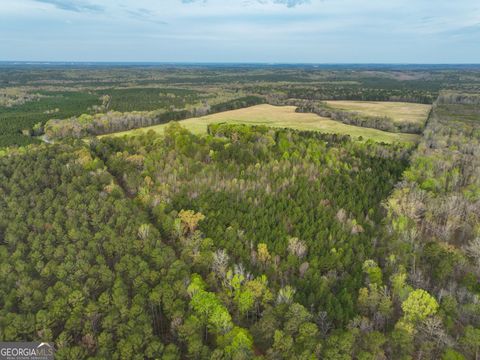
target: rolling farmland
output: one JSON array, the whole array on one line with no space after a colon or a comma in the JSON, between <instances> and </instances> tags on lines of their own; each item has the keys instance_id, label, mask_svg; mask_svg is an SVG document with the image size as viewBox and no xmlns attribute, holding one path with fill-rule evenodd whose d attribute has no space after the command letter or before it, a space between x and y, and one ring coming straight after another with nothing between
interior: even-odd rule
<instances>
[{"instance_id":1,"label":"rolling farmland","mask_svg":"<svg viewBox=\"0 0 480 360\"><path fill-rule=\"evenodd\" d=\"M179 123L194 133L205 133L209 124L219 123L223 122L237 124L262 125L283 128L291 128L299 130L305 130L318 131L324 133L333 133L345 135L349 135L355 138L361 137L367 139L389 143L394 142L416 142L419 138L417 135L396 133L391 133L374 129L348 125L310 113L297 113L294 106L275 106L263 104L242 109L233 110L206 116L179 121ZM116 133L113 136L131 135L146 130L152 130L158 133L162 133L167 124L162 124L145 128Z\"/></svg>"}]
</instances>

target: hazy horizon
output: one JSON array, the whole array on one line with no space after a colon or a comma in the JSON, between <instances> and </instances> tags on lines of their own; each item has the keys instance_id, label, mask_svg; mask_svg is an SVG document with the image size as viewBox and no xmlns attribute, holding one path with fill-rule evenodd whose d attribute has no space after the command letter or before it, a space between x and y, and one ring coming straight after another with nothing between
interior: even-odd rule
<instances>
[{"instance_id":1,"label":"hazy horizon","mask_svg":"<svg viewBox=\"0 0 480 360\"><path fill-rule=\"evenodd\" d=\"M310 67L346 67L350 66L357 67L383 67L387 68L396 67L402 68L403 67L451 67L476 67L480 66L480 62L474 63L462 62L454 63L385 63L377 62L365 63L341 62L322 63L308 62L255 62L251 61L237 62L233 61L229 62L212 62L190 61L128 61L106 60L97 61L85 60L79 61L57 60L0 60L0 64L15 65L123 65L140 66L145 65L156 66L167 65L182 66L217 66L221 65L232 66L251 66L270 67L268 66L279 67L286 66L299 67L303 66Z\"/></svg>"},{"instance_id":2,"label":"hazy horizon","mask_svg":"<svg viewBox=\"0 0 480 360\"><path fill-rule=\"evenodd\" d=\"M202 63L311 64L476 64L480 58L480 5L474 0L460 0L455 2L440 0L433 5L427 0L396 0L385 3L374 0L361 1L347 0L169 0L158 2L147 0L19 0L0 3L0 38L2 42L1 61L76 62Z\"/></svg>"}]
</instances>

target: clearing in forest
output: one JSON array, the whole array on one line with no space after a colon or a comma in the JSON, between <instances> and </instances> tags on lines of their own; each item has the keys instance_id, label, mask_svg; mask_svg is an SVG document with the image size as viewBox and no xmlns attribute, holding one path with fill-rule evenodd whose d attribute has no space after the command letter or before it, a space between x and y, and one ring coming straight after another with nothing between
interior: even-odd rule
<instances>
[{"instance_id":1,"label":"clearing in forest","mask_svg":"<svg viewBox=\"0 0 480 360\"><path fill-rule=\"evenodd\" d=\"M352 101L334 100L332 101L325 101L326 104L333 108L346 111L351 111L356 112L362 115L371 116L383 116L391 118L396 123L409 123L424 124L432 105L414 103L400 102L386 102L364 101Z\"/></svg>"},{"instance_id":2,"label":"clearing in forest","mask_svg":"<svg viewBox=\"0 0 480 360\"><path fill-rule=\"evenodd\" d=\"M312 113L299 113L295 112L296 106L276 106L265 104L213 114L197 118L193 118L179 121L179 123L190 131L197 134L205 133L209 124L226 122L224 123L230 123L254 125L264 125L273 127L290 128L301 130L318 131L324 133L328 133L347 134L355 138L361 137L366 140L369 139L388 143L395 142L415 142L419 140L419 135L386 132L371 128L367 128L344 124L340 122L325 118ZM103 136L118 136L135 134L141 131L152 130L158 133L162 133L167 124L161 124L159 125L110 134Z\"/></svg>"}]
</instances>

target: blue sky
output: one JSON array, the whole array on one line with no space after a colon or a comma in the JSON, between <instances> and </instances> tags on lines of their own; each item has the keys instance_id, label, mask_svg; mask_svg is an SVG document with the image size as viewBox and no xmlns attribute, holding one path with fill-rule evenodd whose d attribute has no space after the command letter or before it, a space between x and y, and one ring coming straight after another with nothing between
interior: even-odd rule
<instances>
[{"instance_id":1,"label":"blue sky","mask_svg":"<svg viewBox=\"0 0 480 360\"><path fill-rule=\"evenodd\" d=\"M308 63L480 63L480 0L222 0L0 0L0 60L71 61L243 62Z\"/></svg>"}]
</instances>

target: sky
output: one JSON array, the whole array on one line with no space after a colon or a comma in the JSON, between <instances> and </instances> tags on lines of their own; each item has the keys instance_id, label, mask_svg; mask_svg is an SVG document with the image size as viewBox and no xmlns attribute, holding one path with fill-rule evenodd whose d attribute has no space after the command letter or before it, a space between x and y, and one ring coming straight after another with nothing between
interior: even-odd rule
<instances>
[{"instance_id":1,"label":"sky","mask_svg":"<svg viewBox=\"0 0 480 360\"><path fill-rule=\"evenodd\" d=\"M480 0L206 0L0 0L0 61L78 61L187 62L338 63L480 63Z\"/></svg>"}]
</instances>

